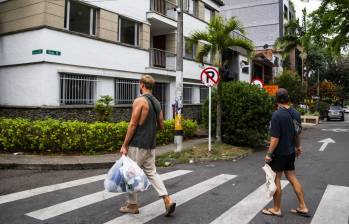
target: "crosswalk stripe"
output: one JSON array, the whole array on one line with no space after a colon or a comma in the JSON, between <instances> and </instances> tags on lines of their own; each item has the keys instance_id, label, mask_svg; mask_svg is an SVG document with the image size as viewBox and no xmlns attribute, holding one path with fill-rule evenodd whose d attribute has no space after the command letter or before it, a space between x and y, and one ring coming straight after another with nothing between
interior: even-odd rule
<instances>
[{"instance_id":1,"label":"crosswalk stripe","mask_svg":"<svg viewBox=\"0 0 349 224\"><path fill-rule=\"evenodd\" d=\"M112 193L104 191L100 191L95 193L74 199L61 203L45 208L28 213L25 215L41 220L45 220L65 213L84 207L104 200L121 195L123 193ZM166 180L170 179L187 174L193 171L190 170L178 170L170 172L160 175L161 179L165 181Z\"/></svg>"},{"instance_id":2,"label":"crosswalk stripe","mask_svg":"<svg viewBox=\"0 0 349 224\"><path fill-rule=\"evenodd\" d=\"M216 219L209 224L231 224L233 223L246 224L250 222L273 198L266 198L266 192L265 185L263 185L251 193L238 203L229 209ZM281 183L282 189L290 182L282 180Z\"/></svg>"},{"instance_id":3,"label":"crosswalk stripe","mask_svg":"<svg viewBox=\"0 0 349 224\"><path fill-rule=\"evenodd\" d=\"M311 224L326 224L330 223L343 224L347 224L349 221L349 187L340 186L328 185L318 207L314 216L312 220Z\"/></svg>"},{"instance_id":4,"label":"crosswalk stripe","mask_svg":"<svg viewBox=\"0 0 349 224\"><path fill-rule=\"evenodd\" d=\"M205 181L183 190L172 195L173 200L177 203L178 206L187 202L192 199L213 189L231 180L237 176L234 175L221 174ZM127 214L107 222L106 224L126 224L124 223L141 224L146 223L152 219L157 217L164 213L164 207L163 200L158 200L141 208L140 209L140 214L136 215Z\"/></svg>"},{"instance_id":5,"label":"crosswalk stripe","mask_svg":"<svg viewBox=\"0 0 349 224\"><path fill-rule=\"evenodd\" d=\"M105 179L106 175L107 174L102 174L104 175L99 175L80 179L62 183L58 184L50 185L42 187L32 189L23 191L0 196L0 204L2 204L10 202L27 198L42 194L51 192L68 188L77 186L94 182L99 181Z\"/></svg>"}]
</instances>

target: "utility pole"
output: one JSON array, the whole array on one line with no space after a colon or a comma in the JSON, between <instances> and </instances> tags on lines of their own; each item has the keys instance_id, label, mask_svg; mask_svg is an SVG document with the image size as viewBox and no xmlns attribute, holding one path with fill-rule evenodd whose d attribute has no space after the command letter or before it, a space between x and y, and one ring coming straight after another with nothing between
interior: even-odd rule
<instances>
[{"instance_id":1,"label":"utility pole","mask_svg":"<svg viewBox=\"0 0 349 224\"><path fill-rule=\"evenodd\" d=\"M177 9L178 16L177 19L177 46L176 69L176 87L175 110L175 137L174 141L176 145L175 152L179 152L182 150L183 134L183 128L182 124L183 118L182 110L183 106L183 7L183 0L178 0L179 5Z\"/></svg>"}]
</instances>

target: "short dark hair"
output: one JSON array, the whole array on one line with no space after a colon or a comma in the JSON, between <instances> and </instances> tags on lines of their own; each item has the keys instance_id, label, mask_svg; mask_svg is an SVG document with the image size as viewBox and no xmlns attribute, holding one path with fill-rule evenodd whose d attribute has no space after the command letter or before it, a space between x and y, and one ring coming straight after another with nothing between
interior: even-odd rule
<instances>
[{"instance_id":1,"label":"short dark hair","mask_svg":"<svg viewBox=\"0 0 349 224\"><path fill-rule=\"evenodd\" d=\"M142 75L140 81L140 83L143 83L146 89L151 90L152 90L155 84L155 82L154 78L150 75Z\"/></svg>"},{"instance_id":2,"label":"short dark hair","mask_svg":"<svg viewBox=\"0 0 349 224\"><path fill-rule=\"evenodd\" d=\"M283 88L279 88L276 93L276 99L277 103L288 103L289 101L289 95L287 90Z\"/></svg>"}]
</instances>

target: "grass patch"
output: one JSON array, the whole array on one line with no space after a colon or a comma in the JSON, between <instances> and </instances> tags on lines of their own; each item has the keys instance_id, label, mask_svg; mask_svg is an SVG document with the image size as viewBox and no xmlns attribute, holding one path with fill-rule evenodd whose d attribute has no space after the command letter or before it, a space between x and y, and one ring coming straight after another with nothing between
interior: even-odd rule
<instances>
[{"instance_id":1,"label":"grass patch","mask_svg":"<svg viewBox=\"0 0 349 224\"><path fill-rule=\"evenodd\" d=\"M251 153L252 149L244 147L239 147L233 146L226 144L212 144L212 148L211 152L208 152L208 143L204 143L193 147L194 148L184 150L180 153L172 152L166 153L157 157L156 160L156 165L160 167L165 167L170 166L181 163L185 163L204 162L222 160L231 160L240 156Z\"/></svg>"}]
</instances>

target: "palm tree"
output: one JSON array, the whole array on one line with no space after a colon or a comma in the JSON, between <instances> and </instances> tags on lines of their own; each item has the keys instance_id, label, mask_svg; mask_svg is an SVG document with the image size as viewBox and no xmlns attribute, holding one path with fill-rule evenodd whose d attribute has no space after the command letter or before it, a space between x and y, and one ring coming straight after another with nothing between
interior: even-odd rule
<instances>
[{"instance_id":1,"label":"palm tree","mask_svg":"<svg viewBox=\"0 0 349 224\"><path fill-rule=\"evenodd\" d=\"M220 16L214 16L211 20L206 31L197 31L193 33L189 39L189 41L192 45L201 42L205 42L205 44L199 46L197 53L196 58L199 62L203 63L204 57L210 54L213 56L213 64L219 68L220 74L225 65L230 62L226 60L224 61L223 55L229 48L234 47L241 47L246 50L249 55L254 51L254 47L251 41L245 38L232 35L233 31L236 31L244 35L245 31L240 21L233 17L227 20ZM221 94L221 88L219 83L218 87L217 102L217 110L216 133L216 140L219 144L222 142L221 133L221 119L222 115L221 106L221 102L220 98Z\"/></svg>"},{"instance_id":2,"label":"palm tree","mask_svg":"<svg viewBox=\"0 0 349 224\"><path fill-rule=\"evenodd\" d=\"M282 52L282 56L285 60L291 51L300 47L302 60L302 74L300 74L303 82L304 74L304 66L306 63L305 59L309 48L310 42L310 36L307 34L306 29L306 11L307 10L303 9L303 19L302 26L300 26L299 21L300 20L292 20L288 22L289 23L285 25L285 35L281 37L278 38L275 43L276 49L281 51Z\"/></svg>"}]
</instances>

